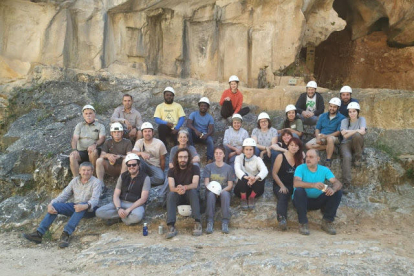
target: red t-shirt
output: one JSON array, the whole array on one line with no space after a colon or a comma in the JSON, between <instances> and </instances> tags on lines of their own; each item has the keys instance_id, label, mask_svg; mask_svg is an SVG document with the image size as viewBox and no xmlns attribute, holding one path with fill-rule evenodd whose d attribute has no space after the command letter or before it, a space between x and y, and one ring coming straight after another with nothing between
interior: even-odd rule
<instances>
[{"instance_id":1,"label":"red t-shirt","mask_svg":"<svg viewBox=\"0 0 414 276\"><path fill-rule=\"evenodd\" d=\"M242 106L243 100L243 96L242 94L238 89L236 93L232 93L231 90L232 89L228 89L224 91L221 97L220 104L221 105L223 105L224 101L224 100L226 97L230 97L234 111L234 113L238 113L240 110Z\"/></svg>"}]
</instances>

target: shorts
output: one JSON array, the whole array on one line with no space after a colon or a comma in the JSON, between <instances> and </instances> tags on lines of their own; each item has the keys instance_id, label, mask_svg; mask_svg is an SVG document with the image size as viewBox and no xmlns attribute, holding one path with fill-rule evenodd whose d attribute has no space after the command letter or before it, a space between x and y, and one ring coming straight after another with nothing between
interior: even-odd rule
<instances>
[{"instance_id":1,"label":"shorts","mask_svg":"<svg viewBox=\"0 0 414 276\"><path fill-rule=\"evenodd\" d=\"M83 150L85 151L78 151L81 160L80 163L86 162L90 162L88 152L88 150ZM98 151L98 156L100 156L101 152L101 148L98 147L97 149Z\"/></svg>"},{"instance_id":2,"label":"shorts","mask_svg":"<svg viewBox=\"0 0 414 276\"><path fill-rule=\"evenodd\" d=\"M334 138L334 144L336 145L340 143L339 138L335 136L330 136ZM309 142L305 143L307 144L316 144L316 138L311 139ZM326 144L327 143L323 144L326 145Z\"/></svg>"}]
</instances>

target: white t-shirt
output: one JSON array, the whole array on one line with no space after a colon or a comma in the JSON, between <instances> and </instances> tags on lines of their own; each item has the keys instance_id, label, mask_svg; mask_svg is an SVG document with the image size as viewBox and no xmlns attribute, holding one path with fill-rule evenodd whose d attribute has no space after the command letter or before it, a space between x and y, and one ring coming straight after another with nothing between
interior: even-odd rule
<instances>
[{"instance_id":1,"label":"white t-shirt","mask_svg":"<svg viewBox=\"0 0 414 276\"><path fill-rule=\"evenodd\" d=\"M316 93L315 95L312 99L307 96L306 105L306 111L314 112L316 109Z\"/></svg>"}]
</instances>

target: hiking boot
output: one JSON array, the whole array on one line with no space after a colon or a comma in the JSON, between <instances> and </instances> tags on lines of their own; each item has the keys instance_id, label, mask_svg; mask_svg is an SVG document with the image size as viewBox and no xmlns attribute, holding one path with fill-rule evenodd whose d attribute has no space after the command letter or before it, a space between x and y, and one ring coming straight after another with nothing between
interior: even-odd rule
<instances>
[{"instance_id":1,"label":"hiking boot","mask_svg":"<svg viewBox=\"0 0 414 276\"><path fill-rule=\"evenodd\" d=\"M122 222L121 218L117 218L113 219L109 219L105 221L105 225L108 226L109 226Z\"/></svg>"},{"instance_id":2,"label":"hiking boot","mask_svg":"<svg viewBox=\"0 0 414 276\"><path fill-rule=\"evenodd\" d=\"M333 225L333 223L324 219L322 220L322 224L321 226L322 230L331 235L336 235L336 230Z\"/></svg>"},{"instance_id":3,"label":"hiking boot","mask_svg":"<svg viewBox=\"0 0 414 276\"><path fill-rule=\"evenodd\" d=\"M42 241L42 236L43 236L40 232L36 231L32 232L34 233L23 234L23 237L32 242L37 243L35 244L40 244Z\"/></svg>"},{"instance_id":4,"label":"hiking boot","mask_svg":"<svg viewBox=\"0 0 414 276\"><path fill-rule=\"evenodd\" d=\"M193 235L194 236L201 236L202 234L202 227L201 222L195 222L194 226Z\"/></svg>"},{"instance_id":5,"label":"hiking boot","mask_svg":"<svg viewBox=\"0 0 414 276\"><path fill-rule=\"evenodd\" d=\"M226 234L230 233L229 232L228 222L222 222L222 233Z\"/></svg>"},{"instance_id":6,"label":"hiking boot","mask_svg":"<svg viewBox=\"0 0 414 276\"><path fill-rule=\"evenodd\" d=\"M248 200L248 206L250 209L254 209L255 207L255 198L253 197L249 197Z\"/></svg>"},{"instance_id":7,"label":"hiking boot","mask_svg":"<svg viewBox=\"0 0 414 276\"><path fill-rule=\"evenodd\" d=\"M209 234L213 233L213 222L207 222L206 233Z\"/></svg>"},{"instance_id":8,"label":"hiking boot","mask_svg":"<svg viewBox=\"0 0 414 276\"><path fill-rule=\"evenodd\" d=\"M61 235L59 245L58 243L59 248L65 248L69 246L69 241L70 235L65 231L63 231Z\"/></svg>"},{"instance_id":9,"label":"hiking boot","mask_svg":"<svg viewBox=\"0 0 414 276\"><path fill-rule=\"evenodd\" d=\"M304 223L306 224L300 224L299 233L303 235L309 235L310 233L308 223Z\"/></svg>"},{"instance_id":10,"label":"hiking boot","mask_svg":"<svg viewBox=\"0 0 414 276\"><path fill-rule=\"evenodd\" d=\"M280 218L279 216L279 221L278 225L280 230L285 231L287 230L287 222L285 217L281 216Z\"/></svg>"},{"instance_id":11,"label":"hiking boot","mask_svg":"<svg viewBox=\"0 0 414 276\"><path fill-rule=\"evenodd\" d=\"M240 205L243 210L247 210L248 208L248 204L246 199L241 199Z\"/></svg>"},{"instance_id":12,"label":"hiking boot","mask_svg":"<svg viewBox=\"0 0 414 276\"><path fill-rule=\"evenodd\" d=\"M174 226L169 226L169 230L166 235L166 238L169 239L170 239L176 236L178 232L177 231Z\"/></svg>"}]
</instances>

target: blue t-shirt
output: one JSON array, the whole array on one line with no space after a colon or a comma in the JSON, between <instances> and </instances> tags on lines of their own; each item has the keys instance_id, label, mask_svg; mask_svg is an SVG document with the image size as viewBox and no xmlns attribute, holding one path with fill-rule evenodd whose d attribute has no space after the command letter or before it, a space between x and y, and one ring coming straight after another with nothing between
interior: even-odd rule
<instances>
[{"instance_id":1,"label":"blue t-shirt","mask_svg":"<svg viewBox=\"0 0 414 276\"><path fill-rule=\"evenodd\" d=\"M324 183L325 181L335 177L333 173L331 172L329 168L319 165L318 166L316 172L313 172L309 170L306 164L302 164L296 168L294 175L294 177L300 177L303 182L307 182L312 183L320 182ZM321 190L314 188L305 188L306 193L309 198L316 198L320 196L323 192ZM293 200L293 196L292 194L292 198Z\"/></svg>"},{"instance_id":2,"label":"blue t-shirt","mask_svg":"<svg viewBox=\"0 0 414 276\"><path fill-rule=\"evenodd\" d=\"M333 133L337 131L340 131L341 121L347 117L344 116L338 112L335 117L331 120L330 121L329 115L329 111L325 113L321 114L318 120L316 127L320 132L322 134L329 134Z\"/></svg>"},{"instance_id":3,"label":"blue t-shirt","mask_svg":"<svg viewBox=\"0 0 414 276\"><path fill-rule=\"evenodd\" d=\"M205 114L205 116L201 116L199 111L195 111L190 114L189 119L193 121L193 126L199 131L203 133L207 133L208 131L208 126L211 125L209 124L214 125L214 120L212 116L208 113Z\"/></svg>"}]
</instances>

